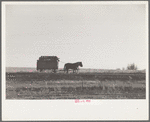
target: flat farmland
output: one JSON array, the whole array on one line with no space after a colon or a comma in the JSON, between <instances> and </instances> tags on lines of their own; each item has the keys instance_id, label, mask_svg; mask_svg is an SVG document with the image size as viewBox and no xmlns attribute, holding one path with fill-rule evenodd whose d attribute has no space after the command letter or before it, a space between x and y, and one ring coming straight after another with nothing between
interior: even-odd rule
<instances>
[{"instance_id":1,"label":"flat farmland","mask_svg":"<svg viewBox=\"0 0 150 122\"><path fill-rule=\"evenodd\" d=\"M146 74L143 72L83 72L83 71L76 74L71 73L69 74L64 74L63 72L59 71L59 72L55 74L46 72L38 73L40 72L7 72L6 75L6 99L145 99L146 97L146 84L145 80Z\"/></svg>"}]
</instances>

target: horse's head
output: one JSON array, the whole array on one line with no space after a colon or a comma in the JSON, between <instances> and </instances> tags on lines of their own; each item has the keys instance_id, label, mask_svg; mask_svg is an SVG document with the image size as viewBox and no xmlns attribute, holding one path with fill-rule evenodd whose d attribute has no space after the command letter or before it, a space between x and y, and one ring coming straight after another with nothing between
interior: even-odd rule
<instances>
[{"instance_id":1,"label":"horse's head","mask_svg":"<svg viewBox=\"0 0 150 122\"><path fill-rule=\"evenodd\" d=\"M78 62L79 66L83 67L82 62Z\"/></svg>"}]
</instances>

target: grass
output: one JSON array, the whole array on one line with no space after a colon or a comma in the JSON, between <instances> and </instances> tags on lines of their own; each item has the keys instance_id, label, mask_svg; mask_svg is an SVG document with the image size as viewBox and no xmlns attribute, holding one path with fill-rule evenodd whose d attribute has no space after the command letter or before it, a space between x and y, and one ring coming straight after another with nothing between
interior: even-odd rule
<instances>
[{"instance_id":1,"label":"grass","mask_svg":"<svg viewBox=\"0 0 150 122\"><path fill-rule=\"evenodd\" d=\"M51 80L57 81L58 80L77 80L75 81L82 80L89 80L87 81L93 80L91 81L100 80L145 80L145 75L147 74L143 73L120 73L122 74L118 73L113 74L111 73L86 73L72 74L56 73L58 74L46 73L33 73L25 72L21 73L23 72L19 72L17 73L6 73L6 80L11 80L28 81L32 81L30 80L34 81Z\"/></svg>"},{"instance_id":2,"label":"grass","mask_svg":"<svg viewBox=\"0 0 150 122\"><path fill-rule=\"evenodd\" d=\"M108 69L98 69L84 68L80 68L79 73L145 73L145 70L122 70ZM6 72L30 72L31 74L31 72L35 73L39 71L36 71L36 68L32 67L6 67ZM56 71L59 73L63 73L63 68L60 68ZM44 70L46 71L42 71L44 72L51 73L51 70ZM72 70L70 70L70 73L72 73Z\"/></svg>"},{"instance_id":3,"label":"grass","mask_svg":"<svg viewBox=\"0 0 150 122\"><path fill-rule=\"evenodd\" d=\"M145 87L146 87L145 81L121 81L117 80L95 81L85 81L87 80L79 81L62 80L55 82L57 81L53 81L49 80L51 81L32 81L34 82L28 81L23 82L17 81L6 81L6 98L9 99L90 99L88 98L95 99L145 99L146 95L146 91Z\"/></svg>"},{"instance_id":4,"label":"grass","mask_svg":"<svg viewBox=\"0 0 150 122\"><path fill-rule=\"evenodd\" d=\"M146 82L145 78L146 74L143 72L136 71L132 72L108 71L110 72L99 72L95 70L90 72L87 70L82 70L77 74L73 74L72 72L69 74L64 74L64 72L59 72L55 74L47 72L43 72L41 73L34 71L36 72L6 72L6 99L145 99L146 97Z\"/></svg>"}]
</instances>

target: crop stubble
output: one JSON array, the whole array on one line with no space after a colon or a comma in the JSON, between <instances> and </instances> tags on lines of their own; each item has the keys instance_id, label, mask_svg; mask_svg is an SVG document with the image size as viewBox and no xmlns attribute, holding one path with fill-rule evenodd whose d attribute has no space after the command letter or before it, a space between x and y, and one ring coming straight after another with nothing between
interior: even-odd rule
<instances>
[{"instance_id":1,"label":"crop stubble","mask_svg":"<svg viewBox=\"0 0 150 122\"><path fill-rule=\"evenodd\" d=\"M79 74L65 74L59 73L55 74L43 73L6 73L6 99L145 99L146 97L146 90L145 75L144 73L116 74L111 74L107 73L101 74L96 73L96 74L85 73Z\"/></svg>"}]
</instances>

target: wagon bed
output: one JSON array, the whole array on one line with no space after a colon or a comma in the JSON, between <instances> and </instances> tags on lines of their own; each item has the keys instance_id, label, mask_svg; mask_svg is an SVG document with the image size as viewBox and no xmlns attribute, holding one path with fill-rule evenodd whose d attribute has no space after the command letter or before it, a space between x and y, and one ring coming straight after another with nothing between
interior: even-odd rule
<instances>
[{"instance_id":1,"label":"wagon bed","mask_svg":"<svg viewBox=\"0 0 150 122\"><path fill-rule=\"evenodd\" d=\"M53 70L51 71L56 72L57 68L58 70L58 66L59 58L56 56L43 56L39 57L39 60L37 60L37 70L40 70L40 72L44 70Z\"/></svg>"}]
</instances>

